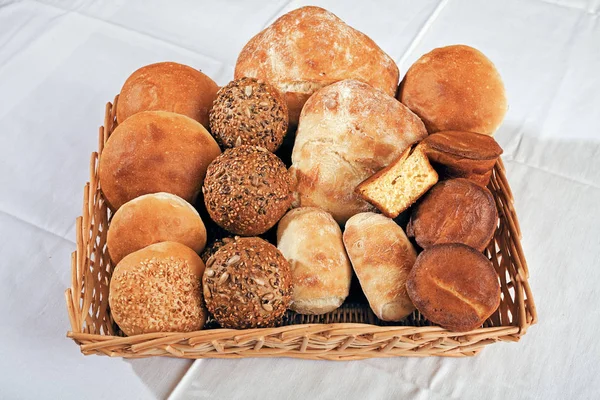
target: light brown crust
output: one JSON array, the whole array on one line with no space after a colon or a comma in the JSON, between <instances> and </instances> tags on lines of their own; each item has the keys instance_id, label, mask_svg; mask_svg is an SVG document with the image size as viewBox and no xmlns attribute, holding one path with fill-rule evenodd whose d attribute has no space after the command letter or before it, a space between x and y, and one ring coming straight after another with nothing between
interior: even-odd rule
<instances>
[{"instance_id":1,"label":"light brown crust","mask_svg":"<svg viewBox=\"0 0 600 400\"><path fill-rule=\"evenodd\" d=\"M202 329L208 315L204 306L200 280L205 266L199 256L192 250L183 244L172 242L161 242L144 248L128 255L120 261L113 271L110 284L109 301L112 317L126 335L133 335L156 332L189 332Z\"/></svg>"},{"instance_id":2,"label":"light brown crust","mask_svg":"<svg viewBox=\"0 0 600 400\"><path fill-rule=\"evenodd\" d=\"M276 247L257 237L250 238L240 238L221 247L207 262L207 267L202 278L205 301L208 309L223 328L237 329L259 328L275 326L280 320L290 303L292 291L292 280L289 263Z\"/></svg>"},{"instance_id":3,"label":"light brown crust","mask_svg":"<svg viewBox=\"0 0 600 400\"><path fill-rule=\"evenodd\" d=\"M419 255L406 283L407 291L415 306L427 319L451 331L466 332L480 327L489 316L498 308L500 301L500 286L498 280L498 276L489 260L483 255L472 248L461 244L440 244L425 250Z\"/></svg>"},{"instance_id":4,"label":"light brown crust","mask_svg":"<svg viewBox=\"0 0 600 400\"><path fill-rule=\"evenodd\" d=\"M99 162L99 177L104 195L112 209L117 209L125 203L144 194L162 192L173 193L192 204L201 188L209 163L220 154L219 146L205 128L195 120L179 114L160 111L147 111L133 115L115 129L106 143Z\"/></svg>"},{"instance_id":5,"label":"light brown crust","mask_svg":"<svg viewBox=\"0 0 600 400\"><path fill-rule=\"evenodd\" d=\"M255 36L245 45L238 58L235 69L235 79L246 76L265 80L273 85L285 95L290 111L290 124L296 125L302 107L309 96L317 90L329 84L346 79L357 79L381 90L389 96L394 96L399 78L399 71L393 60L367 36L347 25L335 15L319 7L307 6L292 11L279 18L271 25Z\"/></svg>"},{"instance_id":6,"label":"light brown crust","mask_svg":"<svg viewBox=\"0 0 600 400\"><path fill-rule=\"evenodd\" d=\"M277 247L290 263L293 277L293 295L290 309L302 314L323 314L337 309L349 294L352 272L351 266L342 241L342 233L339 226L329 213L321 209L310 207L304 207L291 210L282 218L278 225L277 232Z\"/></svg>"},{"instance_id":7,"label":"light brown crust","mask_svg":"<svg viewBox=\"0 0 600 400\"><path fill-rule=\"evenodd\" d=\"M422 199L412 212L407 229L407 235L414 237L419 246L425 249L437 244L448 243L463 243L482 252L493 237L498 221L498 214L494 198L488 189L466 179L459 178L440 182L433 187Z\"/></svg>"},{"instance_id":8,"label":"light brown crust","mask_svg":"<svg viewBox=\"0 0 600 400\"><path fill-rule=\"evenodd\" d=\"M397 98L422 119L429 133L451 130L475 132L492 136L502 121L507 110L507 103L504 86L500 76L493 63L478 50L465 45L454 45L435 49L419 58L408 70L400 86Z\"/></svg>"},{"instance_id":9,"label":"light brown crust","mask_svg":"<svg viewBox=\"0 0 600 400\"><path fill-rule=\"evenodd\" d=\"M232 233L243 236L261 235L276 224L290 207L292 200L292 180L282 161L276 156L262 147L243 145L227 150L214 160L208 168L205 183L203 187L204 201L211 218L220 226Z\"/></svg>"},{"instance_id":10,"label":"light brown crust","mask_svg":"<svg viewBox=\"0 0 600 400\"><path fill-rule=\"evenodd\" d=\"M484 186L488 184L494 166L498 158L503 153L502 149L492 137L471 132L451 131L445 131L429 135L420 143L428 158L444 179L453 178L464 178L469 179Z\"/></svg>"},{"instance_id":11,"label":"light brown crust","mask_svg":"<svg viewBox=\"0 0 600 400\"><path fill-rule=\"evenodd\" d=\"M134 72L126 81L120 92L117 110L117 121L121 123L130 116L143 111L167 111L185 115L199 122L207 129L209 125L208 115L218 89L217 84L210 78L201 72L188 66L172 62L161 62L142 67Z\"/></svg>"},{"instance_id":12,"label":"light brown crust","mask_svg":"<svg viewBox=\"0 0 600 400\"><path fill-rule=\"evenodd\" d=\"M107 236L107 249L114 264L118 264L122 258L131 253L152 244L168 241L181 243L189 247L197 253L202 251L206 243L207 233L203 222L197 211L189 203L177 196L167 193L156 193L141 196L124 204L112 217Z\"/></svg>"},{"instance_id":13,"label":"light brown crust","mask_svg":"<svg viewBox=\"0 0 600 400\"><path fill-rule=\"evenodd\" d=\"M373 211L375 208L354 192L357 185L392 162L410 145L424 138L427 134L424 126L417 116L396 100L364 83L353 80L345 80L326 87L315 93L307 102L302 112L293 150L291 171L297 183L297 205L320 207L332 214L338 223L342 224L353 215L365 211Z\"/></svg>"}]
</instances>

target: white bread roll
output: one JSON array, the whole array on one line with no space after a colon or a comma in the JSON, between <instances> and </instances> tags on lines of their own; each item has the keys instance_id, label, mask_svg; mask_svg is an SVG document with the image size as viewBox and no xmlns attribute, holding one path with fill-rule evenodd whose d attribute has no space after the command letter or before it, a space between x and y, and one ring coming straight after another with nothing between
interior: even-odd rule
<instances>
[{"instance_id":1,"label":"white bread roll","mask_svg":"<svg viewBox=\"0 0 600 400\"><path fill-rule=\"evenodd\" d=\"M343 239L347 252L364 293L368 300L371 308L377 317L384 321L399 321L411 313L415 308L407 294L406 281L416 259L416 252L403 230L393 220L382 215L370 212L358 214L349 219L346 224Z\"/></svg>"},{"instance_id":2,"label":"white bread roll","mask_svg":"<svg viewBox=\"0 0 600 400\"><path fill-rule=\"evenodd\" d=\"M330 213L338 223L342 224L353 215L365 211L372 211L376 209L354 192L356 186L395 160L412 144L426 137L427 131L419 118L397 100L366 84L353 80L344 80L319 90L307 101L303 109L292 154L292 164L290 171L297 182L295 206L317 206Z\"/></svg>"},{"instance_id":3,"label":"white bread roll","mask_svg":"<svg viewBox=\"0 0 600 400\"><path fill-rule=\"evenodd\" d=\"M291 210L280 220L277 231L277 247L289 262L292 270L293 284L293 294L290 308L301 314L323 314L337 309L343 302L349 293L352 271L342 240L342 233L339 226L329 213L317 208L309 207L304 207Z\"/></svg>"}]
</instances>

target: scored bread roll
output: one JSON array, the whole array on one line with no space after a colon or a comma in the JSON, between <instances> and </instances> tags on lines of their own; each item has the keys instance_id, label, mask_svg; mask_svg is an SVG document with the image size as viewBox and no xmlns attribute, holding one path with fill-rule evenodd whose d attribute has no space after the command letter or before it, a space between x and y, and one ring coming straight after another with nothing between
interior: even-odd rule
<instances>
[{"instance_id":1,"label":"scored bread roll","mask_svg":"<svg viewBox=\"0 0 600 400\"><path fill-rule=\"evenodd\" d=\"M296 125L304 103L316 90L335 82L346 79L356 79L381 90L389 96L395 96L399 75L399 71L394 61L366 35L354 29L330 12L319 7L307 6L292 11L279 18L271 25L255 36L245 45L238 58L235 69L235 79L246 76L265 80L277 88L285 96L289 109L290 124Z\"/></svg>"},{"instance_id":2,"label":"scored bread roll","mask_svg":"<svg viewBox=\"0 0 600 400\"><path fill-rule=\"evenodd\" d=\"M117 104L117 122L121 123L130 116L143 111L167 111L185 115L199 122L208 130L209 122L208 115L218 90L217 84L210 78L201 72L188 66L172 62L161 62L142 67L134 72L126 81L121 90Z\"/></svg>"},{"instance_id":3,"label":"scored bread roll","mask_svg":"<svg viewBox=\"0 0 600 400\"><path fill-rule=\"evenodd\" d=\"M428 133L419 118L397 100L366 84L355 80L345 80L326 87L318 91L307 101L302 113L292 154L292 164L290 171L297 182L295 206L318 206L329 212L338 223L342 224L353 215L365 211L375 211L374 207L355 193L356 186L398 158L407 147L425 137Z\"/></svg>"},{"instance_id":4,"label":"scored bread roll","mask_svg":"<svg viewBox=\"0 0 600 400\"><path fill-rule=\"evenodd\" d=\"M340 307L349 293L352 274L350 263L343 244L341 231L339 226L329 213L317 208L309 207L304 207L290 210L280 221L277 230L277 247L289 262L292 270L293 290L291 309L301 314L312 314L316 315L330 312Z\"/></svg>"},{"instance_id":5,"label":"scored bread roll","mask_svg":"<svg viewBox=\"0 0 600 400\"><path fill-rule=\"evenodd\" d=\"M202 251L206 243L207 233L202 219L192 205L176 195L162 192L158 193L143 195L126 203L116 211L109 226L107 237L107 248L112 261L116 264L124 257L133 252L155 243L170 241L181 243L189 247L197 253Z\"/></svg>"},{"instance_id":6,"label":"scored bread roll","mask_svg":"<svg viewBox=\"0 0 600 400\"><path fill-rule=\"evenodd\" d=\"M406 291L405 283L417 256L416 252L401 227L391 219L377 213L368 212L358 214L349 219L346 224L343 239L347 252L364 293L368 300L371 308L377 317L384 321L399 321L411 313L415 308Z\"/></svg>"}]
</instances>

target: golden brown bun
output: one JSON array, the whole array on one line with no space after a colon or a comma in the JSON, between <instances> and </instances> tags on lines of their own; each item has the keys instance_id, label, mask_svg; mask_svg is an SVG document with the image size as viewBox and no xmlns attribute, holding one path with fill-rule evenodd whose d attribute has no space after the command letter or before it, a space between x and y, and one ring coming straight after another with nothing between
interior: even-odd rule
<instances>
[{"instance_id":1,"label":"golden brown bun","mask_svg":"<svg viewBox=\"0 0 600 400\"><path fill-rule=\"evenodd\" d=\"M209 124L208 115L218 90L217 84L210 78L201 72L188 66L172 62L161 62L142 67L134 72L126 81L120 93L117 106L117 122L121 123L130 116L143 111L167 111L185 115L199 122L208 129Z\"/></svg>"},{"instance_id":2,"label":"golden brown bun","mask_svg":"<svg viewBox=\"0 0 600 400\"><path fill-rule=\"evenodd\" d=\"M422 199L412 212L407 229L408 235L414 237L419 246L425 249L437 244L448 243L462 243L477 249L482 252L493 237L498 221L498 214L494 199L490 191L486 188L466 179L458 178L437 183Z\"/></svg>"},{"instance_id":3,"label":"golden brown bun","mask_svg":"<svg viewBox=\"0 0 600 400\"><path fill-rule=\"evenodd\" d=\"M393 60L367 36L347 25L332 13L319 7L307 6L292 11L282 16L271 25L255 36L245 45L238 58L235 69L235 79L247 76L265 80L273 85L285 95L289 110L290 124L296 125L303 105L313 92L325 86L344 79L354 79L359 80L381 90L389 96L394 96L399 78L399 71Z\"/></svg>"},{"instance_id":4,"label":"golden brown bun","mask_svg":"<svg viewBox=\"0 0 600 400\"><path fill-rule=\"evenodd\" d=\"M481 52L468 46L454 45L435 49L419 58L408 70L400 86L398 99L422 119L429 133L452 130L475 132L492 136L501 123L507 110L507 103L504 86L500 76L493 63Z\"/></svg>"},{"instance_id":5,"label":"golden brown bun","mask_svg":"<svg viewBox=\"0 0 600 400\"><path fill-rule=\"evenodd\" d=\"M134 115L118 126L111 135L104 148L99 161L99 175L102 191L111 208L117 209L125 203L144 194L162 192L173 193L192 204L201 188L207 168L211 161L220 154L219 146L208 132L200 123L180 114L160 111L146 111Z\"/></svg>"},{"instance_id":6,"label":"golden brown bun","mask_svg":"<svg viewBox=\"0 0 600 400\"><path fill-rule=\"evenodd\" d=\"M500 286L498 280L498 276L491 263L484 255L472 248L461 244L444 244L434 246L423 251L419 256L410 274L406 285L408 293L417 309L429 320L449 330L464 332L478 328L498 308L500 301Z\"/></svg>"},{"instance_id":7,"label":"golden brown bun","mask_svg":"<svg viewBox=\"0 0 600 400\"><path fill-rule=\"evenodd\" d=\"M107 237L107 249L114 264L119 263L122 258L131 253L152 244L168 241L181 243L189 247L197 253L202 251L206 243L207 233L203 222L197 211L186 201L175 195L164 192L144 195L125 203L114 215L109 226Z\"/></svg>"},{"instance_id":8,"label":"golden brown bun","mask_svg":"<svg viewBox=\"0 0 600 400\"><path fill-rule=\"evenodd\" d=\"M321 89L310 98L303 109L292 154L292 165L290 169L297 183L296 206L318 206L332 214L338 223L342 224L354 214L376 209L354 192L357 185L399 157L404 150L427 135L424 125L411 111L395 99L368 85L354 80L344 80Z\"/></svg>"},{"instance_id":9,"label":"golden brown bun","mask_svg":"<svg viewBox=\"0 0 600 400\"><path fill-rule=\"evenodd\" d=\"M427 136L420 144L428 158L439 172L443 179L454 178L466 178L485 186L489 183L490 176L498 158L504 151L492 137L471 132L451 131L444 131Z\"/></svg>"},{"instance_id":10,"label":"golden brown bun","mask_svg":"<svg viewBox=\"0 0 600 400\"><path fill-rule=\"evenodd\" d=\"M351 266L342 241L342 233L339 226L329 213L317 208L309 207L303 207L289 211L280 221L277 230L277 247L289 262L291 266L293 282L293 291L291 309L301 314L311 314L316 315L330 312L340 307L349 293L352 274Z\"/></svg>"},{"instance_id":11,"label":"golden brown bun","mask_svg":"<svg viewBox=\"0 0 600 400\"><path fill-rule=\"evenodd\" d=\"M382 215L370 212L355 215L347 221L343 236L343 240L354 269L364 293L368 300L371 308L377 317L385 321L399 321L411 313L415 308L407 294L405 284L417 256L415 250L402 229L393 220Z\"/></svg>"},{"instance_id":12,"label":"golden brown bun","mask_svg":"<svg viewBox=\"0 0 600 400\"><path fill-rule=\"evenodd\" d=\"M201 259L193 250L182 244L174 242L162 242L149 246L130 254L121 260L113 272L110 284L109 301L112 317L126 335L133 335L156 332L189 332L202 329L207 316L204 306L200 280L205 267Z\"/></svg>"},{"instance_id":13,"label":"golden brown bun","mask_svg":"<svg viewBox=\"0 0 600 400\"><path fill-rule=\"evenodd\" d=\"M377 207L382 213L391 218L396 218L399 214L407 209L433 186L438 180L438 175L431 165L423 150L418 146L414 148L407 148L399 158L383 169L361 183L355 190L364 199Z\"/></svg>"}]
</instances>

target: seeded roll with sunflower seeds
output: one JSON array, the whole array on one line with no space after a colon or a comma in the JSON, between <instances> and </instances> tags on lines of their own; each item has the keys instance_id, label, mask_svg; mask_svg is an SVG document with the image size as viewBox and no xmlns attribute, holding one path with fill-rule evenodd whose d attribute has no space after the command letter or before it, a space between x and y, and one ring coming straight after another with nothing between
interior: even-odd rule
<instances>
[{"instance_id":1,"label":"seeded roll with sunflower seeds","mask_svg":"<svg viewBox=\"0 0 600 400\"><path fill-rule=\"evenodd\" d=\"M262 147L244 145L227 150L209 165L203 188L205 206L212 220L231 233L242 236L254 236L264 233L278 222L290 207L292 200L292 192L293 186L291 176L282 161L276 156Z\"/></svg>"},{"instance_id":2,"label":"seeded roll with sunflower seeds","mask_svg":"<svg viewBox=\"0 0 600 400\"><path fill-rule=\"evenodd\" d=\"M220 89L209 115L211 132L222 148L230 148L242 145L250 145L261 146L272 152L276 151L282 143L288 127L288 111L286 102L278 91L273 86L253 78L244 77L233 81Z\"/></svg>"},{"instance_id":3,"label":"seeded roll with sunflower seeds","mask_svg":"<svg viewBox=\"0 0 600 400\"><path fill-rule=\"evenodd\" d=\"M243 329L275 326L280 320L291 302L292 288L292 277L289 263L276 247L262 239L255 237L238 239L223 246L212 256L208 259L202 280L203 292L208 310L222 327L233 329Z\"/></svg>"},{"instance_id":4,"label":"seeded roll with sunflower seeds","mask_svg":"<svg viewBox=\"0 0 600 400\"><path fill-rule=\"evenodd\" d=\"M200 256L203 262L206 263L210 257L216 253L220 248L240 238L239 236L229 237L224 237L220 239L215 239L212 243L208 244Z\"/></svg>"}]
</instances>

